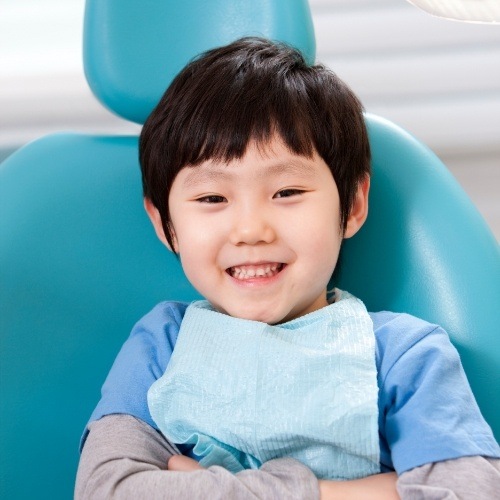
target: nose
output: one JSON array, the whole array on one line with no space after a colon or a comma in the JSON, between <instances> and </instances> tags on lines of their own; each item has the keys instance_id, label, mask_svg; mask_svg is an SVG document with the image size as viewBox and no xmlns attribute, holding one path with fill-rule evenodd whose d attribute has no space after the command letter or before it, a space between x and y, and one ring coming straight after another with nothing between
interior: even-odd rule
<instances>
[{"instance_id":1,"label":"nose","mask_svg":"<svg viewBox=\"0 0 500 500\"><path fill-rule=\"evenodd\" d=\"M260 243L271 243L276 237L276 233L268 215L265 210L248 209L238 211L234 216L229 241L234 245L256 245Z\"/></svg>"}]
</instances>

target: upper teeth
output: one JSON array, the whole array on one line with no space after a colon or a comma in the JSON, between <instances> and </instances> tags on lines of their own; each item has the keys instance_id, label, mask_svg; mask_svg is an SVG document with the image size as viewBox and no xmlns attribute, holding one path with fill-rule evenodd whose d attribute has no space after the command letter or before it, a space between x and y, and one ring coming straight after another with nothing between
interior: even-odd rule
<instances>
[{"instance_id":1,"label":"upper teeth","mask_svg":"<svg viewBox=\"0 0 500 500\"><path fill-rule=\"evenodd\" d=\"M276 272L280 264L275 263L261 266L235 266L230 269L232 277L239 279L247 279L255 277L269 277L273 276Z\"/></svg>"}]
</instances>

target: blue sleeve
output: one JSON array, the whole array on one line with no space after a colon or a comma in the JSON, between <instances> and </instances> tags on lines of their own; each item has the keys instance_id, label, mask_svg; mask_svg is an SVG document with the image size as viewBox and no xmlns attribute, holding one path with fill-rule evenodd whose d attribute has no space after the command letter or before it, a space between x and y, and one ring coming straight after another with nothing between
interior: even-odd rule
<instances>
[{"instance_id":1,"label":"blue sleeve","mask_svg":"<svg viewBox=\"0 0 500 500\"><path fill-rule=\"evenodd\" d=\"M90 418L88 423L110 414L128 414L136 417L156 428L149 412L147 401L147 392L151 386L164 372L172 353L187 304L174 302L164 302L159 304L136 324L131 333L118 354L101 390L101 398ZM86 428L81 443L82 448L88 432Z\"/></svg>"},{"instance_id":2,"label":"blue sleeve","mask_svg":"<svg viewBox=\"0 0 500 500\"><path fill-rule=\"evenodd\" d=\"M445 331L441 328L408 315L401 314L386 317L382 325L376 326L378 364L379 368L379 423L381 435L381 457L386 466L394 468L398 474L424 464L468 456L500 457L500 449L488 425L481 414L468 383L457 352Z\"/></svg>"}]
</instances>

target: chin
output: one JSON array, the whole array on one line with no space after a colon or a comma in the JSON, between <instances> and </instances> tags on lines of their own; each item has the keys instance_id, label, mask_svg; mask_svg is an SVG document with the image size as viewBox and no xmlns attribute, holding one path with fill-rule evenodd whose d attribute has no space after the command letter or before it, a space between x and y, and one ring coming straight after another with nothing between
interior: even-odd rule
<instances>
[{"instance_id":1,"label":"chin","mask_svg":"<svg viewBox=\"0 0 500 500\"><path fill-rule=\"evenodd\" d=\"M229 314L232 316L242 319L260 322L272 325L277 324L283 321L285 317L274 314L270 314L270 311L250 311L246 310L244 311L235 311L235 314Z\"/></svg>"}]
</instances>

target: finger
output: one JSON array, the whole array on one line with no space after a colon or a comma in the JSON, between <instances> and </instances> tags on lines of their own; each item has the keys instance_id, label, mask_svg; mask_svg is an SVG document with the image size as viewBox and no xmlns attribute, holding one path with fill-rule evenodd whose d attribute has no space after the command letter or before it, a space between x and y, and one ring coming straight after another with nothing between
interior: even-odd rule
<instances>
[{"instance_id":1,"label":"finger","mask_svg":"<svg viewBox=\"0 0 500 500\"><path fill-rule=\"evenodd\" d=\"M200 470L205 469L197 461L189 457L181 455L174 455L168 460L167 465L168 470L175 471L189 471Z\"/></svg>"}]
</instances>

